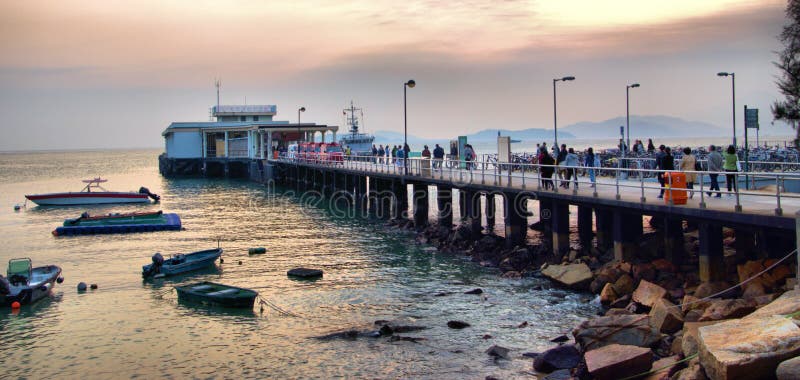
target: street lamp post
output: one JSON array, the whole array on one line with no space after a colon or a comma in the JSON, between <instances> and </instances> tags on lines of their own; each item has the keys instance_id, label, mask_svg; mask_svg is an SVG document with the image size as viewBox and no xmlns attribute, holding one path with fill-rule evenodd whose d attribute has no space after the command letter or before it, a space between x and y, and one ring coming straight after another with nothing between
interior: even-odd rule
<instances>
[{"instance_id":1,"label":"street lamp post","mask_svg":"<svg viewBox=\"0 0 800 380\"><path fill-rule=\"evenodd\" d=\"M557 100L556 93L556 82L561 81L570 81L575 80L575 76L565 76L565 77L553 79L553 92L554 114L554 134L555 146L558 150L557 129L557 105L556 98Z\"/></svg>"},{"instance_id":2,"label":"street lamp post","mask_svg":"<svg viewBox=\"0 0 800 380\"><path fill-rule=\"evenodd\" d=\"M736 114L735 91L735 73L731 72L730 73L726 72L720 72L716 74L721 77L725 77L730 76L732 80L732 108L733 130L733 137L732 141L735 149L737 147L736 142L736 119L735 114Z\"/></svg>"},{"instance_id":3,"label":"street lamp post","mask_svg":"<svg viewBox=\"0 0 800 380\"><path fill-rule=\"evenodd\" d=\"M630 115L629 108L630 110L629 103L629 90L632 88L636 88L640 87L640 83L634 83L626 86L626 125L627 143L627 147L629 150L631 146L630 139Z\"/></svg>"},{"instance_id":4,"label":"street lamp post","mask_svg":"<svg viewBox=\"0 0 800 380\"><path fill-rule=\"evenodd\" d=\"M414 88L416 84L414 80L412 79L404 83L404 145L402 149L403 153L404 175L408 175L408 165L409 161L407 156L409 152L405 150L407 145L407 100L406 102L407 94L407 88Z\"/></svg>"},{"instance_id":5,"label":"street lamp post","mask_svg":"<svg viewBox=\"0 0 800 380\"><path fill-rule=\"evenodd\" d=\"M301 132L300 129L300 118L301 112L305 112L306 110L307 109L303 106L301 106L298 110L298 116L297 121L298 119L297 125L298 123L298 139L299 137ZM306 138L302 139L305 140L305 139ZM299 145L298 146L299 148Z\"/></svg>"}]
</instances>

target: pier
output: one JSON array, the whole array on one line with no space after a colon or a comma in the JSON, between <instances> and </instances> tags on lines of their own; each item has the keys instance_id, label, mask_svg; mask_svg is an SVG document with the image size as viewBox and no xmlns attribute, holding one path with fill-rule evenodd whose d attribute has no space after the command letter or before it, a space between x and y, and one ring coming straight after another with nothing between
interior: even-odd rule
<instances>
[{"instance_id":1,"label":"pier","mask_svg":"<svg viewBox=\"0 0 800 380\"><path fill-rule=\"evenodd\" d=\"M277 182L300 191L315 190L324 195L343 194L357 207L381 218L407 218L420 230L433 222L447 228L454 227L453 210L457 208L463 224L469 227L471 236L478 237L494 225L498 216L497 204L501 206L507 249L524 244L529 227L529 217L533 217L549 239L544 239L557 261L570 251L571 231L576 231L580 249L591 249L593 244L602 252L613 248L614 260L631 261L640 253L638 243L643 235L644 217L650 217L661 233L664 258L676 265L687 263L687 253L684 247L684 224L698 231L699 249L699 278L704 282L722 280L726 276L724 240L731 232L723 232L725 228L732 229L735 239L736 262L784 255L795 247L796 214L800 209L800 196L782 193L780 183L800 179L797 175L786 173L746 173L769 178L780 186L773 192L736 190L713 199L707 196L707 182L695 183L695 195L684 205L676 205L656 198L660 188L657 183L646 181L642 170L602 168L613 173L613 177L598 177L596 187L591 187L588 178L581 178L578 188L561 189L560 180L554 178L555 190L545 190L539 177L540 165L524 165L521 171L510 172L483 162L472 162L475 168L468 170L464 161L448 167L432 168L430 160L409 158L407 176L403 167L395 163L380 163L372 157L353 158L344 162L306 161L282 158L267 160L264 166ZM429 218L431 207L436 207L436 219ZM577 218L570 218L570 208L577 209ZM538 206L538 216L531 215L532 206ZM629 179L620 179L622 171Z\"/></svg>"}]
</instances>

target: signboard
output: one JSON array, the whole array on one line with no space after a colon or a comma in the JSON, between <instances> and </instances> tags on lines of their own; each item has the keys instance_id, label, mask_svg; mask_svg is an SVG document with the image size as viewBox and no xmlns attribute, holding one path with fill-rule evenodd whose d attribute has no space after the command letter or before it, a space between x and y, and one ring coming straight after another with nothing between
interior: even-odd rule
<instances>
[{"instance_id":1,"label":"signboard","mask_svg":"<svg viewBox=\"0 0 800 380\"><path fill-rule=\"evenodd\" d=\"M506 136L497 136L498 148L498 162L506 163L510 162L511 152L511 141L510 137Z\"/></svg>"},{"instance_id":2,"label":"signboard","mask_svg":"<svg viewBox=\"0 0 800 380\"><path fill-rule=\"evenodd\" d=\"M745 113L745 127L750 128L759 129L758 116L758 109L746 108Z\"/></svg>"}]
</instances>

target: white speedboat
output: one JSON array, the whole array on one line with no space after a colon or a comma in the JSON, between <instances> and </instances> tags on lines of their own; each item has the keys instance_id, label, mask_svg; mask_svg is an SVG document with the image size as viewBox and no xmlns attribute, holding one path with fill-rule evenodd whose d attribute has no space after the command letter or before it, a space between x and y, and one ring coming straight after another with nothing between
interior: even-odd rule
<instances>
[{"instance_id":1,"label":"white speedboat","mask_svg":"<svg viewBox=\"0 0 800 380\"><path fill-rule=\"evenodd\" d=\"M143 203L148 202L151 197L155 201L161 200L159 196L150 192L147 188L141 187L138 192L124 192L108 191L99 185L106 182L108 180L99 178L91 179L82 181L87 185L79 192L68 192L28 195L24 196L29 200L41 206L58 206L75 205L98 204L135 203Z\"/></svg>"},{"instance_id":2,"label":"white speedboat","mask_svg":"<svg viewBox=\"0 0 800 380\"><path fill-rule=\"evenodd\" d=\"M31 259L27 258L10 259L6 278L0 275L0 306L9 306L16 302L22 305L33 303L49 294L53 287L56 281L60 282L59 277L61 273L61 268L54 265L50 265L33 268Z\"/></svg>"}]
</instances>

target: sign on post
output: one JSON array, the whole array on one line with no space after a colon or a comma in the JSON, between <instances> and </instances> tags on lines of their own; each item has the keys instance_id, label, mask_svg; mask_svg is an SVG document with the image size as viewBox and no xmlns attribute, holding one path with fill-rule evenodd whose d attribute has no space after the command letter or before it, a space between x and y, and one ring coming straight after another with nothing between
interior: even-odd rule
<instances>
[{"instance_id":1,"label":"sign on post","mask_svg":"<svg viewBox=\"0 0 800 380\"><path fill-rule=\"evenodd\" d=\"M745 111L745 127L748 128L759 129L758 116L758 109L748 108Z\"/></svg>"}]
</instances>

